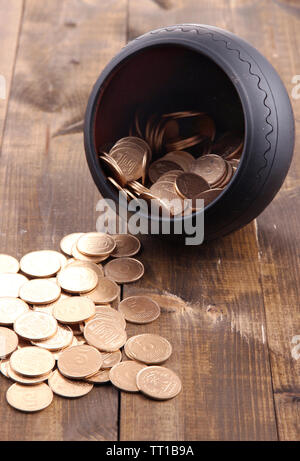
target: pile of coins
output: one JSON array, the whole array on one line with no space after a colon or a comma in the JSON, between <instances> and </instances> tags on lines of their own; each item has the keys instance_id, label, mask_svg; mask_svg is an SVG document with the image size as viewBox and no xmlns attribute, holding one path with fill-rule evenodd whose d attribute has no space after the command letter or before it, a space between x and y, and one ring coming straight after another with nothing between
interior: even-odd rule
<instances>
[{"instance_id":1,"label":"pile of coins","mask_svg":"<svg viewBox=\"0 0 300 461\"><path fill-rule=\"evenodd\" d=\"M144 265L134 257L140 250L140 242L136 237L128 234L111 235L95 232L70 234L63 238L60 245L62 252L46 250L32 252L24 256L20 262L8 255L0 254L0 370L5 377L14 381L7 391L7 402L16 409L27 412L39 411L49 406L53 399L53 394L68 398L82 397L91 391L95 384L110 382L119 389L128 392L141 392L153 399L163 400L175 397L181 390L181 381L173 371L160 365L168 359L172 352L172 347L168 340L156 334L140 334L127 338L126 323L145 324L155 321L160 315L160 306L148 296L131 296L120 301L120 284L134 282L144 275Z\"/></svg>"},{"instance_id":2,"label":"pile of coins","mask_svg":"<svg viewBox=\"0 0 300 461\"><path fill-rule=\"evenodd\" d=\"M138 115L135 116L134 124L130 129L130 136L118 140L115 144L103 147L99 155L102 165L107 173L108 179L117 189L122 192L127 200L141 198L147 201L154 200L164 209L168 209L171 215L186 215L198 210L197 199L203 199L205 207L219 196L232 179L238 167L243 147L243 133L227 132L216 135L215 121L206 113L194 111L183 111L164 114L158 116L152 115L143 125ZM176 198L179 203L170 205L168 203ZM188 200L188 206L183 202Z\"/></svg>"}]
</instances>

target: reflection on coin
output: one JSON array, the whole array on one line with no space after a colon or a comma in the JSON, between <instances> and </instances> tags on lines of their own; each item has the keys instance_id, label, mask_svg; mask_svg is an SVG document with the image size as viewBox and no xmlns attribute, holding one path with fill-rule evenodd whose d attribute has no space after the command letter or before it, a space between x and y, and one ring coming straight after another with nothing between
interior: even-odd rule
<instances>
[{"instance_id":1,"label":"reflection on coin","mask_svg":"<svg viewBox=\"0 0 300 461\"><path fill-rule=\"evenodd\" d=\"M80 297L74 296L75 297L66 298L61 300L57 302L54 308L53 313L54 316L59 322L69 324L77 324L86 320L92 317L95 313L95 306L93 302L89 299L84 297Z\"/></svg>"},{"instance_id":2,"label":"reflection on coin","mask_svg":"<svg viewBox=\"0 0 300 461\"><path fill-rule=\"evenodd\" d=\"M54 336L46 340L37 342L32 341L32 344L47 350L51 351L55 351L64 348L68 346L72 343L73 337L73 333L70 327L62 325L58 325L58 327L57 331Z\"/></svg>"},{"instance_id":3,"label":"reflection on coin","mask_svg":"<svg viewBox=\"0 0 300 461\"><path fill-rule=\"evenodd\" d=\"M95 289L86 294L81 295L87 297L92 300L96 304L109 303L113 301L118 297L120 290L119 286L112 280L106 277L99 278L98 284Z\"/></svg>"},{"instance_id":4,"label":"reflection on coin","mask_svg":"<svg viewBox=\"0 0 300 461\"><path fill-rule=\"evenodd\" d=\"M110 382L110 378L109 375L110 369L100 369L98 372L92 375L85 378L85 381L89 383L96 383L94 384L105 383Z\"/></svg>"},{"instance_id":5,"label":"reflection on coin","mask_svg":"<svg viewBox=\"0 0 300 461\"><path fill-rule=\"evenodd\" d=\"M109 257L109 255L101 256L90 256L82 254L77 248L77 244L74 244L72 250L72 256L73 256L75 260L91 262L97 264L103 261Z\"/></svg>"},{"instance_id":6,"label":"reflection on coin","mask_svg":"<svg viewBox=\"0 0 300 461\"><path fill-rule=\"evenodd\" d=\"M150 298L146 296L131 296L121 301L118 308L120 312L124 315L126 321L137 324L144 324L152 322L158 318L160 314L160 307L155 301Z\"/></svg>"},{"instance_id":7,"label":"reflection on coin","mask_svg":"<svg viewBox=\"0 0 300 461\"><path fill-rule=\"evenodd\" d=\"M37 384L45 381L51 376L52 372L52 371L44 375L42 375L38 377L31 378L27 377L25 377L15 372L12 368L9 362L7 369L8 374L9 378L16 382L21 383L19 384L32 385Z\"/></svg>"},{"instance_id":8,"label":"reflection on coin","mask_svg":"<svg viewBox=\"0 0 300 461\"><path fill-rule=\"evenodd\" d=\"M136 379L138 372L145 368L145 365L143 365L134 361L128 360L130 361L125 361L118 364L113 367L110 371L109 376L111 381L113 385L122 390L128 392L138 392L139 390L136 383Z\"/></svg>"},{"instance_id":9,"label":"reflection on coin","mask_svg":"<svg viewBox=\"0 0 300 461\"><path fill-rule=\"evenodd\" d=\"M13 257L9 255L5 254L0 254L0 273L16 273L19 271L20 267L19 262Z\"/></svg>"},{"instance_id":10,"label":"reflection on coin","mask_svg":"<svg viewBox=\"0 0 300 461\"><path fill-rule=\"evenodd\" d=\"M141 334L132 337L126 342L125 347L125 352L128 358L142 362L148 364L158 364L166 361L171 355L172 351L172 347L168 340L158 335L152 334Z\"/></svg>"},{"instance_id":11,"label":"reflection on coin","mask_svg":"<svg viewBox=\"0 0 300 461\"><path fill-rule=\"evenodd\" d=\"M116 324L123 329L127 328L126 327L126 322L123 315L118 311L115 309L108 306L102 306L98 305L97 307L96 305L96 312L93 318L93 319L96 318L100 320L104 323L112 323Z\"/></svg>"},{"instance_id":12,"label":"reflection on coin","mask_svg":"<svg viewBox=\"0 0 300 461\"><path fill-rule=\"evenodd\" d=\"M90 232L92 233L87 233L80 237L77 242L77 248L80 253L90 256L102 256L109 255L115 248L116 244L113 238L109 235L104 233L96 232Z\"/></svg>"},{"instance_id":13,"label":"reflection on coin","mask_svg":"<svg viewBox=\"0 0 300 461\"><path fill-rule=\"evenodd\" d=\"M86 324L84 331L84 336L87 342L91 345L102 351L107 352L113 352L118 350L125 344L127 337L125 330L116 323L109 322L105 322L98 318L94 318Z\"/></svg>"},{"instance_id":14,"label":"reflection on coin","mask_svg":"<svg viewBox=\"0 0 300 461\"><path fill-rule=\"evenodd\" d=\"M55 361L52 355L49 351L37 347L31 346L29 347L25 347L14 352L10 358L10 365L13 370L17 373L22 375L26 377L39 377L48 373L53 369L55 365Z\"/></svg>"},{"instance_id":15,"label":"reflection on coin","mask_svg":"<svg viewBox=\"0 0 300 461\"><path fill-rule=\"evenodd\" d=\"M24 273L33 277L49 277L57 273L61 268L61 264L57 252L45 250L40 251L35 251L27 254L21 259L20 264L21 269Z\"/></svg>"},{"instance_id":16,"label":"reflection on coin","mask_svg":"<svg viewBox=\"0 0 300 461\"><path fill-rule=\"evenodd\" d=\"M18 338L16 334L11 330L9 328L1 327L0 328L0 359L4 359L6 358L13 352L17 349L18 343Z\"/></svg>"},{"instance_id":17,"label":"reflection on coin","mask_svg":"<svg viewBox=\"0 0 300 461\"><path fill-rule=\"evenodd\" d=\"M59 284L65 291L73 293L83 293L88 292L94 289L98 282L98 277L95 272L91 269L87 267L81 266L68 266L61 270L57 277Z\"/></svg>"},{"instance_id":18,"label":"reflection on coin","mask_svg":"<svg viewBox=\"0 0 300 461\"><path fill-rule=\"evenodd\" d=\"M70 380L65 377L57 370L55 370L51 377L47 380L50 387L54 393L63 397L72 398L76 398L81 397L89 393L93 389L93 385L82 381L78 381Z\"/></svg>"},{"instance_id":19,"label":"reflection on coin","mask_svg":"<svg viewBox=\"0 0 300 461\"><path fill-rule=\"evenodd\" d=\"M206 190L211 189L208 183L205 179L198 175L194 173L183 173L177 177L175 183L175 188L177 193L183 198L192 199L196 195Z\"/></svg>"},{"instance_id":20,"label":"reflection on coin","mask_svg":"<svg viewBox=\"0 0 300 461\"><path fill-rule=\"evenodd\" d=\"M26 282L20 289L19 297L30 304L48 304L55 301L60 297L61 291L60 287L52 282L48 280L38 279L34 279Z\"/></svg>"},{"instance_id":21,"label":"reflection on coin","mask_svg":"<svg viewBox=\"0 0 300 461\"><path fill-rule=\"evenodd\" d=\"M84 233L73 233L66 236L62 239L60 243L60 247L63 252L69 256L72 256L72 250L73 246Z\"/></svg>"},{"instance_id":22,"label":"reflection on coin","mask_svg":"<svg viewBox=\"0 0 300 461\"><path fill-rule=\"evenodd\" d=\"M18 317L29 310L29 306L23 301L21 299L8 297L2 297L0 300L0 325L12 325Z\"/></svg>"},{"instance_id":23,"label":"reflection on coin","mask_svg":"<svg viewBox=\"0 0 300 461\"><path fill-rule=\"evenodd\" d=\"M0 274L0 297L15 297L15 298L19 297L19 293L20 289L28 279L26 277L21 274Z\"/></svg>"},{"instance_id":24,"label":"reflection on coin","mask_svg":"<svg viewBox=\"0 0 300 461\"><path fill-rule=\"evenodd\" d=\"M115 234L117 235L113 235L113 237L116 243L116 247L112 253L111 255L115 257L128 257L133 256L139 252L141 245L139 239L132 235L128 234Z\"/></svg>"},{"instance_id":25,"label":"reflection on coin","mask_svg":"<svg viewBox=\"0 0 300 461\"><path fill-rule=\"evenodd\" d=\"M28 386L17 383L14 383L8 390L6 395L7 401L11 406L18 410L26 412L35 412L44 409L50 405L53 399L53 394L51 390L47 384L43 383L32 386Z\"/></svg>"},{"instance_id":26,"label":"reflection on coin","mask_svg":"<svg viewBox=\"0 0 300 461\"><path fill-rule=\"evenodd\" d=\"M104 275L104 273L103 268L101 264L96 264L92 262L88 261L73 260L69 260L66 266L69 267L74 267L78 266L87 267L95 272L98 277L103 277Z\"/></svg>"},{"instance_id":27,"label":"reflection on coin","mask_svg":"<svg viewBox=\"0 0 300 461\"><path fill-rule=\"evenodd\" d=\"M0 366L0 371L4 377L9 378L8 372L9 360L10 359L3 359L2 361L1 359Z\"/></svg>"},{"instance_id":28,"label":"reflection on coin","mask_svg":"<svg viewBox=\"0 0 300 461\"><path fill-rule=\"evenodd\" d=\"M75 378L79 379L84 378L88 376L97 372L101 368L102 362L102 357L100 352L95 348L88 345L81 345L68 348L61 353L58 360L58 369L65 377L70 378Z\"/></svg>"},{"instance_id":29,"label":"reflection on coin","mask_svg":"<svg viewBox=\"0 0 300 461\"><path fill-rule=\"evenodd\" d=\"M140 279L144 274L144 268L143 264L139 261L133 258L119 258L111 261L107 263L104 267L104 271L106 276L112 278L115 282L120 283L127 283L136 281Z\"/></svg>"},{"instance_id":30,"label":"reflection on coin","mask_svg":"<svg viewBox=\"0 0 300 461\"><path fill-rule=\"evenodd\" d=\"M192 171L199 175L207 181L210 186L212 186L216 183L223 177L226 172L226 164L223 158L217 155L209 154L210 155L205 155L196 159L192 166Z\"/></svg>"},{"instance_id":31,"label":"reflection on coin","mask_svg":"<svg viewBox=\"0 0 300 461\"><path fill-rule=\"evenodd\" d=\"M149 397L159 400L165 400L170 399L174 397L179 394L182 388L181 380L179 378L173 371L167 368L158 366L150 366L152 367L147 367L142 370L138 372L136 381L138 389L143 393Z\"/></svg>"},{"instance_id":32,"label":"reflection on coin","mask_svg":"<svg viewBox=\"0 0 300 461\"><path fill-rule=\"evenodd\" d=\"M102 353L103 363L101 368L104 369L109 369L113 367L115 365L120 362L122 358L122 354L120 350L110 353Z\"/></svg>"},{"instance_id":33,"label":"reflection on coin","mask_svg":"<svg viewBox=\"0 0 300 461\"><path fill-rule=\"evenodd\" d=\"M24 339L28 339L34 341L45 340L52 337L56 333L57 329L57 322L52 316L45 313L33 311L30 311L17 318L14 324L14 329L16 333Z\"/></svg>"}]
</instances>

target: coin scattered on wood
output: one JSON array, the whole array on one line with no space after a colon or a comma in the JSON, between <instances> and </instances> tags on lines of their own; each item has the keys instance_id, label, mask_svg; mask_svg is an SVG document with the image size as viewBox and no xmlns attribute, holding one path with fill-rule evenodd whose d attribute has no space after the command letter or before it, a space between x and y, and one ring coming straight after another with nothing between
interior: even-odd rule
<instances>
[{"instance_id":1,"label":"coin scattered on wood","mask_svg":"<svg viewBox=\"0 0 300 461\"><path fill-rule=\"evenodd\" d=\"M181 381L177 375L171 370L167 368L158 366L151 366L145 368L138 372L136 381L137 387L140 391L149 397L159 400L165 400L173 398L178 395L181 391L182 387Z\"/></svg>"},{"instance_id":2,"label":"coin scattered on wood","mask_svg":"<svg viewBox=\"0 0 300 461\"><path fill-rule=\"evenodd\" d=\"M48 380L49 386L54 393L60 396L68 398L76 398L81 397L89 393L93 389L93 385L83 381L79 381L71 380L65 377L56 369Z\"/></svg>"},{"instance_id":3,"label":"coin scattered on wood","mask_svg":"<svg viewBox=\"0 0 300 461\"><path fill-rule=\"evenodd\" d=\"M131 360L129 360L120 363L112 367L109 373L109 377L112 384L121 390L128 392L138 392L139 390L137 386L137 376L138 372L145 368L145 365L136 362Z\"/></svg>"},{"instance_id":4,"label":"coin scattered on wood","mask_svg":"<svg viewBox=\"0 0 300 461\"><path fill-rule=\"evenodd\" d=\"M126 298L120 302L118 309L123 314L126 321L137 324L144 324L152 322L157 319L160 315L160 307L155 301L150 298L146 296L132 296L127 298Z\"/></svg>"},{"instance_id":5,"label":"coin scattered on wood","mask_svg":"<svg viewBox=\"0 0 300 461\"><path fill-rule=\"evenodd\" d=\"M138 393L137 376L148 364L161 363L169 357L172 351L170 343L158 335L145 334L132 337L127 342L126 321L137 324L146 324L159 318L160 306L148 296L132 296L120 302L121 289L118 284L133 282L141 278L144 273L144 264L132 257L142 248L139 241L135 236L123 234L108 235L95 232L86 234L80 233L70 234L61 240L61 249L65 254L52 250L45 250L28 253L21 260L21 268L31 279L19 273L19 262L8 255L0 255L0 326L0 373L15 382L7 391L7 402L16 409L26 412L40 411L51 404L54 394L67 398L79 398L89 393L96 384L112 382L120 390ZM142 168L131 173L143 181L147 180L144 174L151 158L147 143L137 138L136 142L128 139L121 143L121 148L114 150L114 158L119 159L128 148L135 165L142 159ZM177 165L177 170L169 172L159 185L153 189L174 191L176 178L184 172ZM155 399L158 392L149 383L150 392L141 385L141 391ZM152 196L143 185L138 183L132 185L142 194ZM179 157L184 160L181 164L190 162L189 154L182 152ZM125 354L132 360L122 361L122 349L125 344ZM111 257L104 270L100 262ZM163 133L169 133L177 127L171 125ZM123 176L130 173L123 164ZM66 255L74 257L67 261Z\"/></svg>"},{"instance_id":6,"label":"coin scattered on wood","mask_svg":"<svg viewBox=\"0 0 300 461\"><path fill-rule=\"evenodd\" d=\"M8 390L6 395L7 401L11 406L18 410L26 412L34 412L42 410L48 407L51 403L53 399L53 394L50 388L47 384L43 383L32 386L28 386L17 383L14 383Z\"/></svg>"},{"instance_id":7,"label":"coin scattered on wood","mask_svg":"<svg viewBox=\"0 0 300 461\"><path fill-rule=\"evenodd\" d=\"M0 254L0 273L18 273L20 268L20 267L19 263L17 259L9 255L5 254Z\"/></svg>"}]
</instances>

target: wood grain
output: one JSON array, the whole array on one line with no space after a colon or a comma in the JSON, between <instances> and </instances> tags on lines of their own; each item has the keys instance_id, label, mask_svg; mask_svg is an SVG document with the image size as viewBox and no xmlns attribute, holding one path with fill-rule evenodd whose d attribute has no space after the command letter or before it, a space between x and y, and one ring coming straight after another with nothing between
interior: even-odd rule
<instances>
[{"instance_id":1,"label":"wood grain","mask_svg":"<svg viewBox=\"0 0 300 461\"><path fill-rule=\"evenodd\" d=\"M300 257L299 250L300 241L299 236L300 219L299 215L300 165L298 153L300 148L300 138L296 136L295 154L289 174L281 190L273 202L258 219L257 226L259 246L259 261L265 306L267 327L267 336L270 353L273 386L279 435L281 440L300 439L300 420L299 409L300 387L300 358L296 359L297 342L296 338L300 333L299 294L300 279L299 270ZM271 8L269 1L260 2L248 9L247 18L240 14L236 9L233 13L233 21L237 33L253 43L272 63L280 75L291 96L293 85L293 76L299 74L300 64L299 52L300 44L300 5L284 0L273 3ZM291 97L296 121L296 132L299 133L300 121L300 101Z\"/></svg>"},{"instance_id":2,"label":"wood grain","mask_svg":"<svg viewBox=\"0 0 300 461\"><path fill-rule=\"evenodd\" d=\"M13 76L15 62L19 37L23 8L23 0L12 0L8 2L4 0L0 0L0 9L1 13L0 18L0 39L1 43L0 56L0 147L2 142L3 133L9 99L12 76Z\"/></svg>"},{"instance_id":3,"label":"wood grain","mask_svg":"<svg viewBox=\"0 0 300 461\"><path fill-rule=\"evenodd\" d=\"M38 0L27 0L25 9L18 55L13 80L0 166L0 186L1 208L0 220L1 252L7 252L18 257L33 249L57 248L60 238L69 232L94 230L96 221L95 203L99 197L88 170L84 154L81 126L88 95L95 80L108 60L124 45L126 34L126 1L105 0L100 2L88 1L84 2L55 0L45 3ZM5 403L5 393L9 382L0 377L0 420L6 423L0 426L0 440L115 440L118 435L118 392L110 386L99 387L83 399L72 401L55 398L54 404L40 414L30 415L17 413Z\"/></svg>"}]
</instances>

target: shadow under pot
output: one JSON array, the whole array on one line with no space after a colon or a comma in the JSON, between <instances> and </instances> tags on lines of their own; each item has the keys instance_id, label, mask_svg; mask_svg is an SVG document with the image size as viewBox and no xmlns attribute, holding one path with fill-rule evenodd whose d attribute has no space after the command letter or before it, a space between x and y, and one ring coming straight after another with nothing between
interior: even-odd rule
<instances>
[{"instance_id":1,"label":"shadow under pot","mask_svg":"<svg viewBox=\"0 0 300 461\"><path fill-rule=\"evenodd\" d=\"M148 174L142 187L153 190L152 181L159 179L151 177L151 165L162 157L174 163L174 156L168 157L170 151L185 151L196 159L186 169L179 163L176 169L200 174L198 166L208 161L206 156L219 156L222 170L224 163L227 169L222 176L215 174L209 187L219 191L206 194L204 213L194 208L184 215L174 213L168 238L178 232L178 223L181 223L182 233L176 237L186 237L193 225L202 226L204 217L204 239L209 240L224 235L245 225L260 214L271 201L281 186L287 174L292 157L294 145L294 120L291 106L287 92L275 69L255 48L234 34L211 26L195 25L175 25L150 32L130 42L105 68L96 82L90 96L86 112L84 134L86 155L91 174L102 196L119 203L118 174L111 180L110 158L102 160L101 156L111 157L111 149L121 138L133 136L146 140L151 148L152 159L147 159ZM147 213L141 208L140 215L147 223L149 232L159 224L159 234L165 217ZM120 185L137 196L143 180L137 179L136 191L126 184ZM172 170L170 163L166 169Z\"/></svg>"}]
</instances>

